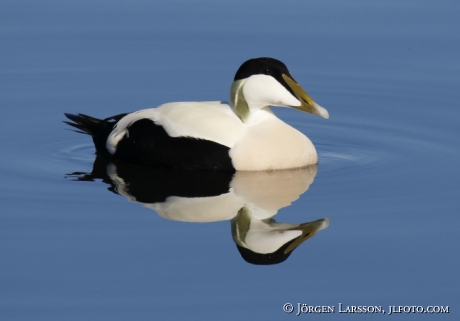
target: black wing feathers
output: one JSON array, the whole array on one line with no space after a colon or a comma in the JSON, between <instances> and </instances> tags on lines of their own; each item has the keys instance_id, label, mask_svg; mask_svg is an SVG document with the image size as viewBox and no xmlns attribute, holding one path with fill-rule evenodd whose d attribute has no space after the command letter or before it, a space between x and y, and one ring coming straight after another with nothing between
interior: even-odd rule
<instances>
[{"instance_id":1,"label":"black wing feathers","mask_svg":"<svg viewBox=\"0 0 460 321\"><path fill-rule=\"evenodd\" d=\"M76 132L87 134L92 137L98 154L111 158L135 164L164 168L194 170L227 170L234 171L228 147L212 141L190 137L170 137L162 126L155 124L151 119L141 119L131 124L126 135L118 142L115 154L110 154L106 147L106 141L116 123L127 114L122 114L110 117L103 120L82 114L75 115L71 114L64 115L73 122L63 121L76 129Z\"/></svg>"}]
</instances>

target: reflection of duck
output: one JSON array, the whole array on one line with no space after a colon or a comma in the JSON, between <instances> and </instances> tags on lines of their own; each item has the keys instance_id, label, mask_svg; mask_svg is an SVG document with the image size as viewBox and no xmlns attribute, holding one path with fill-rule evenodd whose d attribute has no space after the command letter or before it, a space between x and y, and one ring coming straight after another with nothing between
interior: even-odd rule
<instances>
[{"instance_id":1,"label":"reflection of duck","mask_svg":"<svg viewBox=\"0 0 460 321\"><path fill-rule=\"evenodd\" d=\"M97 157L91 173L74 173L70 175L78 180L89 181L100 179L111 185L110 190L146 207L155 210L160 216L171 220L193 222L211 222L225 220L232 220L232 232L233 238L241 254L246 261L257 264L272 264L284 261L297 246L320 230L328 226L328 221L320 220L314 222L298 224L277 223L272 219L281 208L288 206L307 190L313 181L317 169L315 165L300 169L267 172L263 171L233 173L226 171L183 171L153 168L127 164L122 162L114 162L102 157Z\"/></svg>"},{"instance_id":2,"label":"reflection of duck","mask_svg":"<svg viewBox=\"0 0 460 321\"><path fill-rule=\"evenodd\" d=\"M147 109L128 114L118 115L101 120L81 114L77 115L65 114L74 123L66 122L80 131L92 136L98 154L132 163L167 168L233 170L267 170L297 168L317 163L317 153L311 141L305 136L276 117L268 106L287 106L313 114L328 118L328 112L313 101L294 79L282 62L272 58L258 58L246 61L238 70L231 87L230 104L222 102L180 102L161 105L157 108Z\"/></svg>"}]
</instances>

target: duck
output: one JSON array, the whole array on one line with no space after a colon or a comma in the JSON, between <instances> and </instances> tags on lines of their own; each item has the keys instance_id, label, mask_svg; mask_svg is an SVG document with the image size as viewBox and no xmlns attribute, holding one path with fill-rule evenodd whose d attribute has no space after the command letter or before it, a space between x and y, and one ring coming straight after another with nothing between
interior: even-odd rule
<instances>
[{"instance_id":1,"label":"duck","mask_svg":"<svg viewBox=\"0 0 460 321\"><path fill-rule=\"evenodd\" d=\"M328 111L315 102L296 81L283 62L273 58L263 57L247 60L238 69L231 84L229 101L175 102L163 104L155 108L150 108L100 119L83 114L64 114L71 121L63 121L77 132L90 135L95 146L96 154L115 160L133 164L162 168L188 170L261 171L267 171L300 168L318 163L317 151L309 138L277 117L270 106L292 108L328 119L329 115Z\"/></svg>"}]
</instances>

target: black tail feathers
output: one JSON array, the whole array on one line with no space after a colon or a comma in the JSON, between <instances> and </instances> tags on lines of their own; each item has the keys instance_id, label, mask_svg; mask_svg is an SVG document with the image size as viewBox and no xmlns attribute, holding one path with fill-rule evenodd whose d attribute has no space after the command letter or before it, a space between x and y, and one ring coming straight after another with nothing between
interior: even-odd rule
<instances>
[{"instance_id":1,"label":"black tail feathers","mask_svg":"<svg viewBox=\"0 0 460 321\"><path fill-rule=\"evenodd\" d=\"M79 130L73 130L76 132L86 134L93 136L97 135L97 133L101 131L102 127L103 120L98 119L87 115L81 114L76 115L72 114L65 113L65 116L73 122L66 121L62 121L65 123Z\"/></svg>"},{"instance_id":2,"label":"black tail feathers","mask_svg":"<svg viewBox=\"0 0 460 321\"><path fill-rule=\"evenodd\" d=\"M66 121L62 121L65 123L77 129L75 132L86 134L92 136L95 147L98 153L106 156L110 155L106 147L106 142L108 137L116 123L127 114L121 114L114 116L102 120L87 115L81 114L76 115L72 114L65 113L65 116L73 122Z\"/></svg>"}]
</instances>

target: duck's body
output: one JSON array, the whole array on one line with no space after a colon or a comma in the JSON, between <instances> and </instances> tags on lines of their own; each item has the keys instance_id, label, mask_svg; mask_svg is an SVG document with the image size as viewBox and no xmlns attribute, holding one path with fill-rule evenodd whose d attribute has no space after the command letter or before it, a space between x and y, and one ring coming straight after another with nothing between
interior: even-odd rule
<instances>
[{"instance_id":1,"label":"duck's body","mask_svg":"<svg viewBox=\"0 0 460 321\"><path fill-rule=\"evenodd\" d=\"M251 59L241 66L236 75L232 86L230 103L220 102L181 102L164 104L156 108L141 110L133 113L114 116L104 120L100 120L84 115L65 115L74 122L69 124L92 136L98 153L128 162L152 166L197 170L202 169L227 170L243 170L247 171L297 168L317 163L317 153L311 141L304 135L275 116L268 105L290 106L328 118L327 111L313 102L294 80L282 63L271 58ZM262 74L260 70L271 73Z\"/></svg>"}]
</instances>

